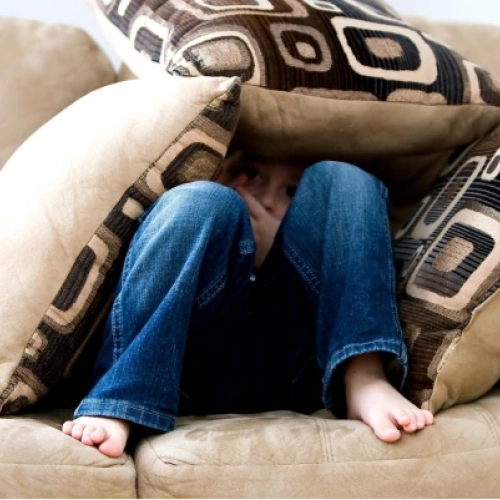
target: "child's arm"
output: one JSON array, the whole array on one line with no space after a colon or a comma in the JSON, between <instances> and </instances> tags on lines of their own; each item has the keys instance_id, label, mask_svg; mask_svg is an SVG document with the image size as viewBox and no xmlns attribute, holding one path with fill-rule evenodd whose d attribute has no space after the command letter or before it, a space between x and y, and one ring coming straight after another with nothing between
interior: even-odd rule
<instances>
[{"instance_id":1,"label":"child's arm","mask_svg":"<svg viewBox=\"0 0 500 500\"><path fill-rule=\"evenodd\" d=\"M235 188L242 197L247 207L249 212L255 240L256 244L255 267L259 268L270 250L280 224L279 220L270 215L268 211L260 204L258 200L254 197L243 187L240 185Z\"/></svg>"}]
</instances>

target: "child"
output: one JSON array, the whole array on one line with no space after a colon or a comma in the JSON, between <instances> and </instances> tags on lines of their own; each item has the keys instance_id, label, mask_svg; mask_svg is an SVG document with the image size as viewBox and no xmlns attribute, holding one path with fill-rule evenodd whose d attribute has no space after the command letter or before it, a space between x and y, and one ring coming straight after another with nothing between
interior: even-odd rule
<instances>
[{"instance_id":1,"label":"child","mask_svg":"<svg viewBox=\"0 0 500 500\"><path fill-rule=\"evenodd\" d=\"M433 423L432 413L416 408L399 393L407 368L406 352L396 309L393 257L388 221L387 190L377 179L349 164L321 162L305 169L300 165L235 152L227 156L215 181L192 182L169 190L143 215L128 252L96 366L94 387L75 411L74 420L63 424L65 433L113 458L122 455L132 425L162 432L172 431L177 415L231 413L248 413L285 409L309 413L325 406L340 416L363 420L385 443L399 440L402 430L410 434Z\"/></svg>"}]
</instances>

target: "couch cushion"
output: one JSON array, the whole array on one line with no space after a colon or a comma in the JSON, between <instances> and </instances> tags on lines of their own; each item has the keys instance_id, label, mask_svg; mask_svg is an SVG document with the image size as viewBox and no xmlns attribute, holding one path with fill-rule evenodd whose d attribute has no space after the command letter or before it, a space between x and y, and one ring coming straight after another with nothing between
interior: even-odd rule
<instances>
[{"instance_id":1,"label":"couch cushion","mask_svg":"<svg viewBox=\"0 0 500 500\"><path fill-rule=\"evenodd\" d=\"M115 77L115 72L107 56L85 32L75 27L60 25L50 25L30 20L9 18L0 18L0 66L2 70L0 81L0 115L2 119L0 123L0 169L20 144L40 126L77 99L93 90L113 82Z\"/></svg>"},{"instance_id":2,"label":"couch cushion","mask_svg":"<svg viewBox=\"0 0 500 500\"><path fill-rule=\"evenodd\" d=\"M405 392L415 403L434 412L457 403L471 401L488 391L500 377L500 337L498 330L500 319L500 126L484 139L473 145L446 167L433 188L417 207L413 215L396 235L396 255L402 270L400 274L400 294L399 309L409 350L410 367Z\"/></svg>"},{"instance_id":3,"label":"couch cushion","mask_svg":"<svg viewBox=\"0 0 500 500\"><path fill-rule=\"evenodd\" d=\"M285 412L266 413L252 416L234 415L205 418L180 418L176 431L146 439L137 448L135 458L138 474L138 493L143 498L363 498L468 498L496 497L500 488L500 479L497 472L500 465L500 393L496 392L473 404L454 407L439 414L432 426L414 435L405 435L396 444L386 444L378 440L366 425L358 421L334 420Z\"/></svg>"},{"instance_id":4,"label":"couch cushion","mask_svg":"<svg viewBox=\"0 0 500 500\"><path fill-rule=\"evenodd\" d=\"M43 126L19 148L0 173L0 281L3 285L0 305L0 412L12 413L39 399L68 372L103 315L117 281L128 244L136 228L136 220L151 203L167 189L182 182L211 178L223 158L237 122L240 86L236 78L200 78L194 79L173 78L167 83L155 80L122 82L102 88L79 100Z\"/></svg>"},{"instance_id":5,"label":"couch cushion","mask_svg":"<svg viewBox=\"0 0 500 500\"><path fill-rule=\"evenodd\" d=\"M136 498L136 472L133 461L127 453L115 460L103 455L96 448L88 447L61 432L61 424L72 415L70 411L59 411L50 413L28 414L21 416L0 418L0 498Z\"/></svg>"},{"instance_id":6,"label":"couch cushion","mask_svg":"<svg viewBox=\"0 0 500 500\"><path fill-rule=\"evenodd\" d=\"M500 123L500 85L485 71L452 50L408 25L379 0L334 0L330 1L262 0L251 4L238 2L204 2L185 0L154 2L146 0L89 0L112 43L131 70L141 78L151 74L212 75L238 75L246 83L242 90L242 109L236 137L240 145L265 155L343 160L364 166L390 182L391 188L399 194L408 181L410 191L417 196L425 195L452 150L485 135ZM433 173L417 185L415 178L430 168ZM412 157L412 164L406 168L407 157Z\"/></svg>"}]
</instances>

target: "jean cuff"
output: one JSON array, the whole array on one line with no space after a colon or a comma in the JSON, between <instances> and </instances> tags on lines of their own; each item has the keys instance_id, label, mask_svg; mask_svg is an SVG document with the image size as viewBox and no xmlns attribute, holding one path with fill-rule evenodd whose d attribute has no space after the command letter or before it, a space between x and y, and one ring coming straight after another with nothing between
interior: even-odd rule
<instances>
[{"instance_id":1,"label":"jean cuff","mask_svg":"<svg viewBox=\"0 0 500 500\"><path fill-rule=\"evenodd\" d=\"M102 417L114 418L128 421L134 424L161 432L168 432L174 429L176 417L171 415L162 414L151 410L145 407L117 400L84 399L76 409L74 413L74 418L85 416Z\"/></svg>"}]
</instances>

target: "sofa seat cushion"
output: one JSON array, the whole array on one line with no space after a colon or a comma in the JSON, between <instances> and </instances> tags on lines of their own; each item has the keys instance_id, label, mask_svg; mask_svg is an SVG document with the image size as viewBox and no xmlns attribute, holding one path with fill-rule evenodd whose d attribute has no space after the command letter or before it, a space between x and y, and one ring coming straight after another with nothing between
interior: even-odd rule
<instances>
[{"instance_id":1,"label":"sofa seat cushion","mask_svg":"<svg viewBox=\"0 0 500 500\"><path fill-rule=\"evenodd\" d=\"M72 415L70 411L56 411L52 412L0 418L0 498L136 498L136 473L132 458L127 453L116 459L112 459L102 454L95 448L86 446L61 432L61 424Z\"/></svg>"},{"instance_id":2,"label":"sofa seat cushion","mask_svg":"<svg viewBox=\"0 0 500 500\"><path fill-rule=\"evenodd\" d=\"M237 415L179 419L176 431L144 439L137 448L135 458L138 475L138 497L235 498L287 498L442 497L496 497L500 488L500 478L497 472L500 465L500 391L496 391L472 404L456 406L437 415L434 425L417 434L404 436L396 444L385 444L378 440L367 426L360 421L334 420L317 414L309 416L288 412L275 412L249 416Z\"/></svg>"}]
</instances>

